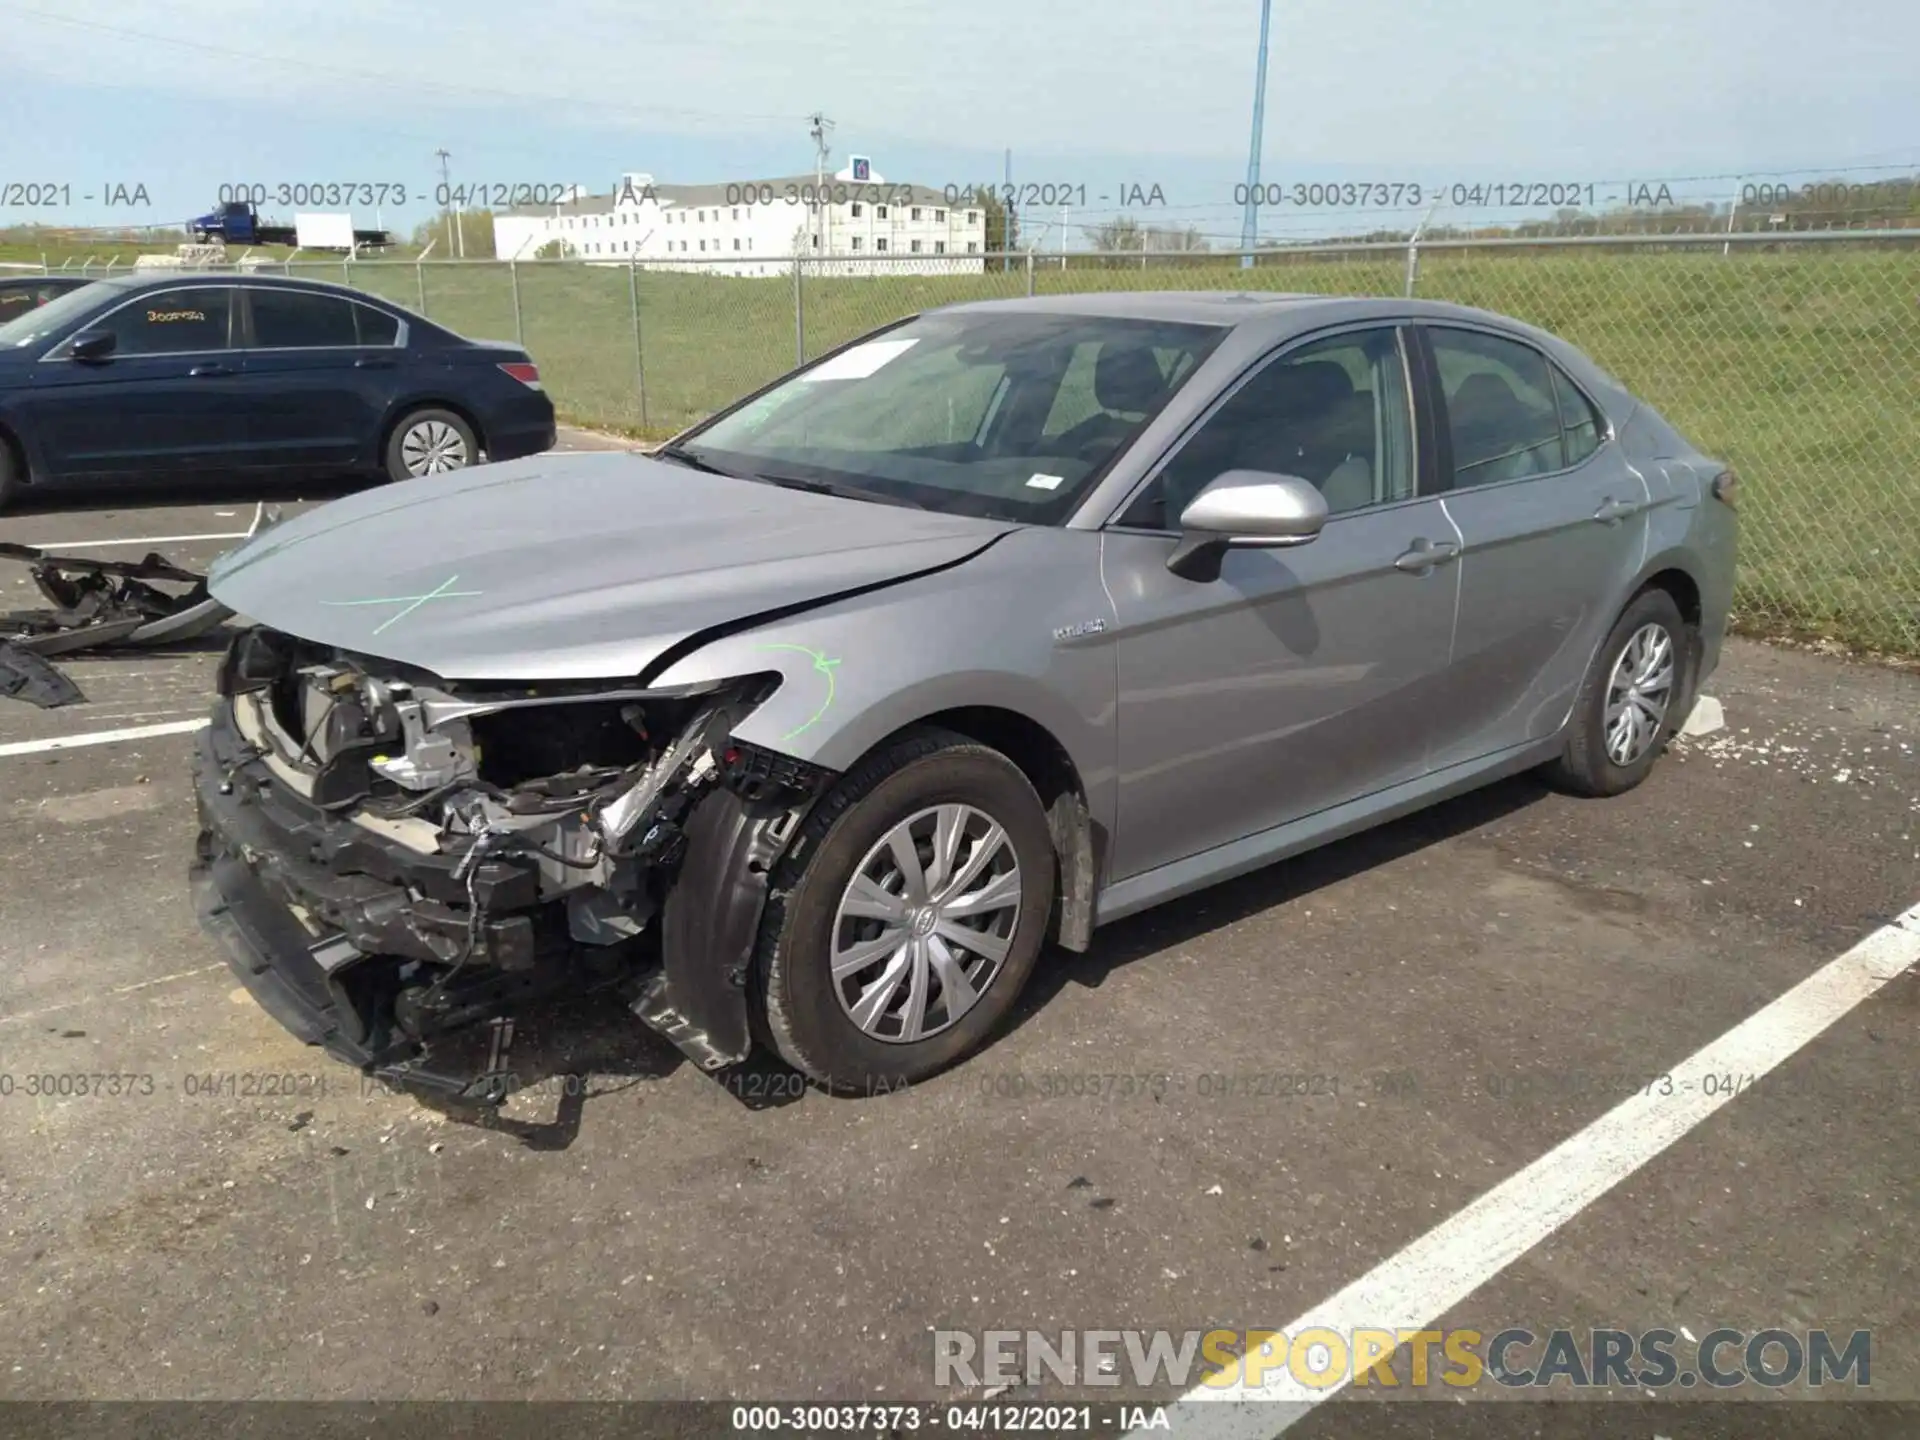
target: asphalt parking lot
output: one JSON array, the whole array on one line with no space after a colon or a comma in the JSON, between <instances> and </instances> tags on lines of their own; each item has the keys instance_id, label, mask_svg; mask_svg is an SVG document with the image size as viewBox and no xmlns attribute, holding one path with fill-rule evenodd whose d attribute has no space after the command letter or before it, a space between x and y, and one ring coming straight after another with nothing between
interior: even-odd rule
<instances>
[{"instance_id":1,"label":"asphalt parking lot","mask_svg":"<svg viewBox=\"0 0 1920 1440\"><path fill-rule=\"evenodd\" d=\"M622 1012L579 1007L520 1026L514 1057L533 1083L486 1125L377 1088L296 1043L249 999L193 922L183 878L193 836L184 726L203 714L216 650L66 661L89 702L53 712L0 701L0 1072L15 1078L0 1099L0 1395L21 1399L928 1399L934 1330L1279 1328L1322 1306L1876 932L1920 935L1920 675L1736 640L1712 685L1726 728L1676 745L1643 788L1613 801L1572 801L1525 777L1101 931L1089 955L1048 957L1012 1031L967 1065L916 1089L857 1099L806 1091L772 1065L708 1078ZM1919 978L1907 968L1789 1051L1778 1067L1614 1177L1505 1267L1456 1238L1427 1287L1436 1328L1872 1331L1872 1396L1920 1402ZM205 564L247 526L254 496L121 498L0 519L0 538ZM139 1076L118 1094L29 1095L26 1076ZM1340 1435L1367 1397L1349 1390L1293 1433ZM72 748L46 742L120 730L163 732ZM28 603L23 574L0 576L0 607ZM1065 1394L1048 1380L996 1398ZM1475 1403L1520 1396L1485 1384Z\"/></svg>"}]
</instances>

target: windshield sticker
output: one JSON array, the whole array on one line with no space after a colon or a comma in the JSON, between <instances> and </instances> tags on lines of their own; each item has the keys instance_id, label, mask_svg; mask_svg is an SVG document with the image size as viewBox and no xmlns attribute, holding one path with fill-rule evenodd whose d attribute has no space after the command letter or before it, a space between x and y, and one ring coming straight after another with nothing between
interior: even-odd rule
<instances>
[{"instance_id":1,"label":"windshield sticker","mask_svg":"<svg viewBox=\"0 0 1920 1440\"><path fill-rule=\"evenodd\" d=\"M1064 481L1064 476L1042 473L1035 473L1025 482L1027 487L1050 491L1058 488Z\"/></svg>"},{"instance_id":2,"label":"windshield sticker","mask_svg":"<svg viewBox=\"0 0 1920 1440\"><path fill-rule=\"evenodd\" d=\"M917 338L875 340L852 348L797 377L801 382L866 378L916 344Z\"/></svg>"}]
</instances>

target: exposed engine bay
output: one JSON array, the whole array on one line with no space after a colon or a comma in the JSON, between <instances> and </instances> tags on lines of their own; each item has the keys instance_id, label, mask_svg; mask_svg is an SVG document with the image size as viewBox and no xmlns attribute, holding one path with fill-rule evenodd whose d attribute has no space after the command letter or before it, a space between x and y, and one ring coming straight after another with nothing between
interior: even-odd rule
<instances>
[{"instance_id":1,"label":"exposed engine bay","mask_svg":"<svg viewBox=\"0 0 1920 1440\"><path fill-rule=\"evenodd\" d=\"M196 759L203 831L195 879L204 914L251 970L249 983L284 1024L366 1069L484 1099L502 1099L503 1074L444 1075L429 1061L430 1040L559 990L625 985L633 1011L709 1070L746 1056L745 976L772 865L831 772L731 739L731 732L779 683L769 674L679 693L585 682L516 688L456 685L256 627L239 633L220 670L220 703Z\"/></svg>"}]
</instances>

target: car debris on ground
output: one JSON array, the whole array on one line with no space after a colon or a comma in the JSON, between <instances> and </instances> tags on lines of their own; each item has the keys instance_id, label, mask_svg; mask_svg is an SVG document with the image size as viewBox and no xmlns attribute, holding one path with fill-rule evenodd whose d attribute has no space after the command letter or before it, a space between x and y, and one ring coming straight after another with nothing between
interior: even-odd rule
<instances>
[{"instance_id":1,"label":"car debris on ground","mask_svg":"<svg viewBox=\"0 0 1920 1440\"><path fill-rule=\"evenodd\" d=\"M223 623L233 612L208 595L206 575L177 566L155 552L138 561L111 561L56 553L25 544L0 541L0 558L26 564L39 591L49 604L40 608L0 612L0 697L18 698L46 709L85 701L84 693L47 658L93 649L138 648L192 640ZM261 503L248 532L249 539L269 517Z\"/></svg>"}]
</instances>

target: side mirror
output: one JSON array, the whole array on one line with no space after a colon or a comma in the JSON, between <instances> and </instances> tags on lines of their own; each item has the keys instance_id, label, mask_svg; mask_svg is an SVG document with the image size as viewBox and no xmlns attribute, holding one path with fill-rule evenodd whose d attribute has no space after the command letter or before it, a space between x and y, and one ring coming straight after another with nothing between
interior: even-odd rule
<instances>
[{"instance_id":1,"label":"side mirror","mask_svg":"<svg viewBox=\"0 0 1920 1440\"><path fill-rule=\"evenodd\" d=\"M1297 476L1246 470L1226 471L1205 487L1188 505L1180 517L1181 540L1166 564L1172 573L1192 580L1209 581L1218 578L1221 559L1228 548L1273 548L1307 544L1319 535L1329 515L1325 499L1316 486Z\"/></svg>"},{"instance_id":2,"label":"side mirror","mask_svg":"<svg viewBox=\"0 0 1920 1440\"><path fill-rule=\"evenodd\" d=\"M117 347L117 337L113 331L101 329L87 329L74 336L69 345L69 355L76 361L95 361L107 359Z\"/></svg>"}]
</instances>

